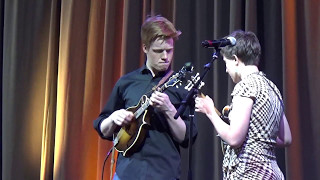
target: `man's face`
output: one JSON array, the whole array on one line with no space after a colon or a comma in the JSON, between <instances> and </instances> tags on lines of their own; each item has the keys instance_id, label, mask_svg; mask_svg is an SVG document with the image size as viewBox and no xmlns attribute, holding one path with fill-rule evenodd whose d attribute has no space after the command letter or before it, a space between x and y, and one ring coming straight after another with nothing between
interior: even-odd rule
<instances>
[{"instance_id":1,"label":"man's face","mask_svg":"<svg viewBox=\"0 0 320 180\"><path fill-rule=\"evenodd\" d=\"M149 69L154 73L152 74L157 74L158 72L165 71L169 68L172 61L173 54L174 50L174 40L171 38L165 39L161 39L157 38L150 46L148 49L144 46L143 49L147 57L147 61L146 64Z\"/></svg>"}]
</instances>

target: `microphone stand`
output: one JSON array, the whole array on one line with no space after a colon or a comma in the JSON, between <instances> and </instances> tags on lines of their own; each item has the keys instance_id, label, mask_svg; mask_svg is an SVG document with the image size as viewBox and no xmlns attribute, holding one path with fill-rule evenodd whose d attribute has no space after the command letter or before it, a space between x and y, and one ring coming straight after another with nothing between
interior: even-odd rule
<instances>
[{"instance_id":1,"label":"microphone stand","mask_svg":"<svg viewBox=\"0 0 320 180\"><path fill-rule=\"evenodd\" d=\"M197 94L198 94L203 82L202 81L205 76L210 69L213 63L218 57L220 53L220 49L219 48L215 48L215 52L213 53L211 62L207 63L204 67L204 71L198 80L196 78L195 81L197 82L192 82L193 84L192 88L187 95L181 102L181 104L174 117L174 119L177 119L185 110L187 105L191 106L190 107L190 113L189 118L190 122L189 129L189 138L188 157L188 180L192 180L192 171L191 167L192 161L192 147L193 127L193 123L195 108L195 104L194 100Z\"/></svg>"}]
</instances>

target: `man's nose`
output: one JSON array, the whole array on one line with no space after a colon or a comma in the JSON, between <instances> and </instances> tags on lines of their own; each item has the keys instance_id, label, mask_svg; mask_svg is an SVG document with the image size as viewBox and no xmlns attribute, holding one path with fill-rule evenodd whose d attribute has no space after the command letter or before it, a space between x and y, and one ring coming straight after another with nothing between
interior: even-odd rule
<instances>
[{"instance_id":1,"label":"man's nose","mask_svg":"<svg viewBox=\"0 0 320 180\"><path fill-rule=\"evenodd\" d=\"M168 55L167 51L164 50L162 53L162 59L167 59Z\"/></svg>"}]
</instances>

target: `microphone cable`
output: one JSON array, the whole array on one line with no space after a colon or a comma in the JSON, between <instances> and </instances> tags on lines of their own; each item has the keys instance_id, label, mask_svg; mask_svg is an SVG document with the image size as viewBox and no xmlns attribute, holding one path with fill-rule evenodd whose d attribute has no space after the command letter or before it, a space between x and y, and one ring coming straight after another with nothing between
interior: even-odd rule
<instances>
[{"instance_id":1,"label":"microphone cable","mask_svg":"<svg viewBox=\"0 0 320 180\"><path fill-rule=\"evenodd\" d=\"M111 147L111 148L108 152L105 159L104 160L102 170L101 180L103 180L104 175L104 171L105 165L107 160L114 148L115 147Z\"/></svg>"}]
</instances>

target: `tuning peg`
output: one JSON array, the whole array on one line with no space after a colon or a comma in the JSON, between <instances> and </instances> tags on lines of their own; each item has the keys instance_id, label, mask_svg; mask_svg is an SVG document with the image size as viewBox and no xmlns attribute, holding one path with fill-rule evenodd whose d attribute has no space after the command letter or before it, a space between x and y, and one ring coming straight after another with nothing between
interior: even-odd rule
<instances>
[{"instance_id":1,"label":"tuning peg","mask_svg":"<svg viewBox=\"0 0 320 180\"><path fill-rule=\"evenodd\" d=\"M200 78L199 75L199 73L196 73L196 75L191 77L194 84L197 83Z\"/></svg>"},{"instance_id":2,"label":"tuning peg","mask_svg":"<svg viewBox=\"0 0 320 180\"><path fill-rule=\"evenodd\" d=\"M186 81L188 82L186 86L185 87L186 90L190 91L193 86L193 82L190 80Z\"/></svg>"},{"instance_id":3,"label":"tuning peg","mask_svg":"<svg viewBox=\"0 0 320 180\"><path fill-rule=\"evenodd\" d=\"M198 89L201 89L205 84L202 80L199 85Z\"/></svg>"}]
</instances>

